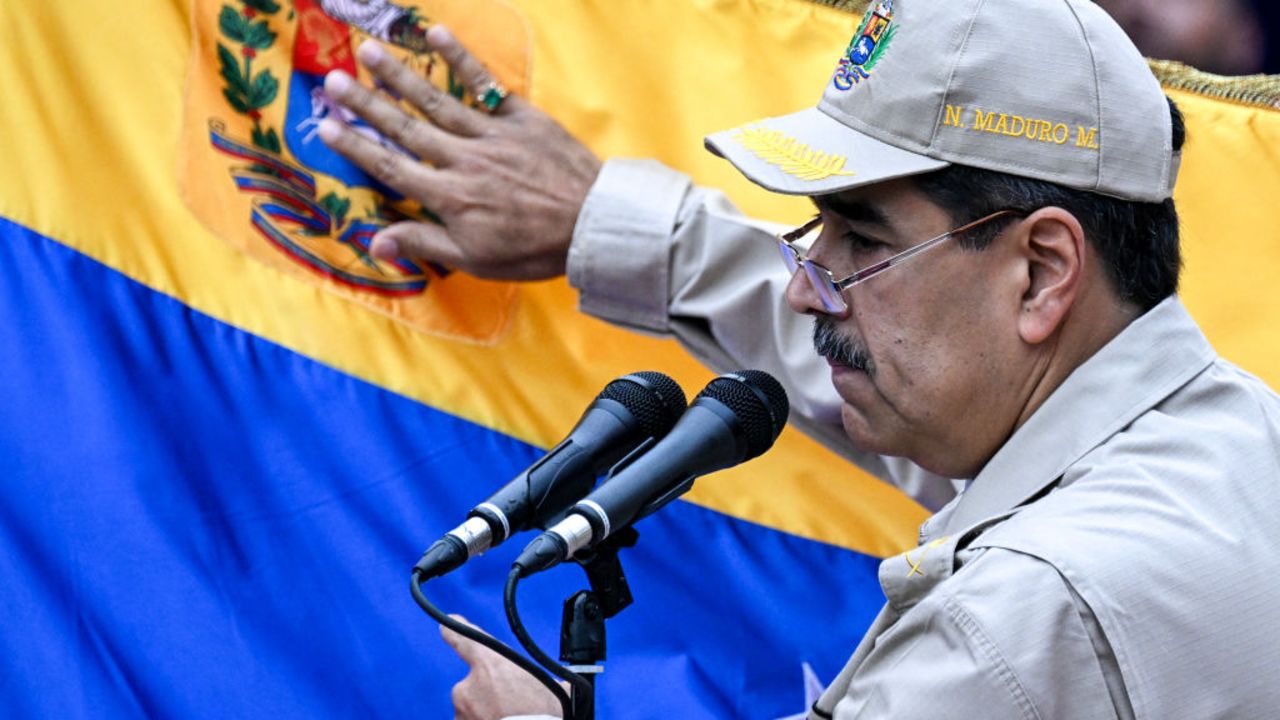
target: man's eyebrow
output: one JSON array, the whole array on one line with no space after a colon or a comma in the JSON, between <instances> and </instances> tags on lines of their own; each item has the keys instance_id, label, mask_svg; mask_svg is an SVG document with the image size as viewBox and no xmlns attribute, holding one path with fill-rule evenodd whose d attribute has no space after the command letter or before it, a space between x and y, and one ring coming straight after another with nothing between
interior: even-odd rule
<instances>
[{"instance_id":1,"label":"man's eyebrow","mask_svg":"<svg viewBox=\"0 0 1280 720\"><path fill-rule=\"evenodd\" d=\"M833 213L849 221L880 226L888 229L890 225L887 217L879 208L860 200L840 197L839 195L826 195L824 196L814 196L810 198L819 211L825 211Z\"/></svg>"}]
</instances>

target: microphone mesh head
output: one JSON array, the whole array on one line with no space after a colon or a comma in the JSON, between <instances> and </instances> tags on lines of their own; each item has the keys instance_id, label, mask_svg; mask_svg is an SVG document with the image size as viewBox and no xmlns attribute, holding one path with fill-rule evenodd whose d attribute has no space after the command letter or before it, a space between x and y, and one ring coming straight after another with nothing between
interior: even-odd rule
<instances>
[{"instance_id":1,"label":"microphone mesh head","mask_svg":"<svg viewBox=\"0 0 1280 720\"><path fill-rule=\"evenodd\" d=\"M678 384L666 374L650 371L634 373L617 379L604 388L598 397L602 399L611 399L624 405L637 419L644 433L653 437L661 437L667 434L687 408L686 396Z\"/></svg>"},{"instance_id":2,"label":"microphone mesh head","mask_svg":"<svg viewBox=\"0 0 1280 720\"><path fill-rule=\"evenodd\" d=\"M789 414L789 403L784 389L771 375L759 370L747 370L720 376L711 382L698 396L714 399L722 403L732 411L741 423L747 444L747 454L744 460L754 458L770 448L785 425Z\"/></svg>"}]
</instances>

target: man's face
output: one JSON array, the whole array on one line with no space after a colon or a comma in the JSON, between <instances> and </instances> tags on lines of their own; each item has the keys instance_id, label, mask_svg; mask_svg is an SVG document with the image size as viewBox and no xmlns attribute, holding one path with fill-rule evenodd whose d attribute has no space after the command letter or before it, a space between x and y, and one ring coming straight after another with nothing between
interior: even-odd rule
<instances>
[{"instance_id":1,"label":"man's face","mask_svg":"<svg viewBox=\"0 0 1280 720\"><path fill-rule=\"evenodd\" d=\"M1016 244L1007 242L1012 227L982 252L965 250L953 240L844 291L849 310L839 316L827 313L801 272L794 277L785 294L794 311L815 315L815 348L831 364L833 384L843 401L842 418L846 431L859 447L883 454L908 457L928 469L952 477L972 477L1007 438L1022 411L1030 385L1030 357L1016 330L1023 283L1018 274ZM977 218L952 219L905 179L815 199L824 222L822 233L808 255L840 278Z\"/></svg>"}]
</instances>

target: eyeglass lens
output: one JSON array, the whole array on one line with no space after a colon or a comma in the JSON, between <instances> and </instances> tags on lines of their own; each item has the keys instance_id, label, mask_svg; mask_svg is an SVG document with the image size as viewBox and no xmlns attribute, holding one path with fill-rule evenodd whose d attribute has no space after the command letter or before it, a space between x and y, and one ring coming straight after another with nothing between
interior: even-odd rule
<instances>
[{"instance_id":1,"label":"eyeglass lens","mask_svg":"<svg viewBox=\"0 0 1280 720\"><path fill-rule=\"evenodd\" d=\"M827 312L832 313L843 313L847 307L842 294L837 288L830 273L821 268L811 261L806 260L804 266L806 274L811 285L818 294Z\"/></svg>"},{"instance_id":2,"label":"eyeglass lens","mask_svg":"<svg viewBox=\"0 0 1280 720\"><path fill-rule=\"evenodd\" d=\"M778 245L779 253L790 275L794 276L800 269L802 264L807 280L818 295L823 304L826 311L832 313L843 313L847 307L842 294L834 285L834 281L830 273L806 258L801 262L794 247L785 241L779 240Z\"/></svg>"},{"instance_id":3,"label":"eyeglass lens","mask_svg":"<svg viewBox=\"0 0 1280 720\"><path fill-rule=\"evenodd\" d=\"M784 240L778 240L778 247L779 253L789 273L792 275L799 269L798 260L795 249Z\"/></svg>"}]
</instances>

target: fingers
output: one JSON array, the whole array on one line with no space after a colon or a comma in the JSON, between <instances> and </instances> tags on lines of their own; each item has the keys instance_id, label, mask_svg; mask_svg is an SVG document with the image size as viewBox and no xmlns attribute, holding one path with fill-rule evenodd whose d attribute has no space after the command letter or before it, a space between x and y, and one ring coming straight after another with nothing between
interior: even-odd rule
<instances>
[{"instance_id":1,"label":"fingers","mask_svg":"<svg viewBox=\"0 0 1280 720\"><path fill-rule=\"evenodd\" d=\"M473 95L477 95L494 78L473 55L463 47L448 29L441 25L435 25L428 30L427 36L428 46L440 54L462 83ZM518 96L508 96L493 114L498 115L508 114L517 108L522 102Z\"/></svg>"},{"instance_id":2,"label":"fingers","mask_svg":"<svg viewBox=\"0 0 1280 720\"><path fill-rule=\"evenodd\" d=\"M472 665L486 653L493 652L483 646L442 625L440 627L441 636L468 665ZM454 619L471 627L476 627L459 615L451 615Z\"/></svg>"},{"instance_id":3,"label":"fingers","mask_svg":"<svg viewBox=\"0 0 1280 720\"><path fill-rule=\"evenodd\" d=\"M439 171L423 165L405 154L376 142L335 119L327 118L318 125L318 134L326 145L359 166L377 180L409 197L422 201L441 191L443 183L439 180Z\"/></svg>"},{"instance_id":4,"label":"fingers","mask_svg":"<svg viewBox=\"0 0 1280 720\"><path fill-rule=\"evenodd\" d=\"M483 114L466 106L447 93L431 84L393 57L377 41L367 40L357 49L357 56L365 67L378 79L429 117L435 125L451 133L468 137L480 136L485 119Z\"/></svg>"},{"instance_id":5,"label":"fingers","mask_svg":"<svg viewBox=\"0 0 1280 720\"><path fill-rule=\"evenodd\" d=\"M425 160L437 165L447 164L450 158L456 155L456 140L448 134L409 115L377 93L355 81L351 76L341 71L332 71L326 77L324 83L325 93L334 100L354 112L380 132L384 137L414 153Z\"/></svg>"},{"instance_id":6,"label":"fingers","mask_svg":"<svg viewBox=\"0 0 1280 720\"><path fill-rule=\"evenodd\" d=\"M453 268L463 267L465 260L464 254L445 229L436 225L415 221L407 221L391 225L381 230L373 237L370 251L376 259L387 261L393 261L401 258L430 261Z\"/></svg>"}]
</instances>

